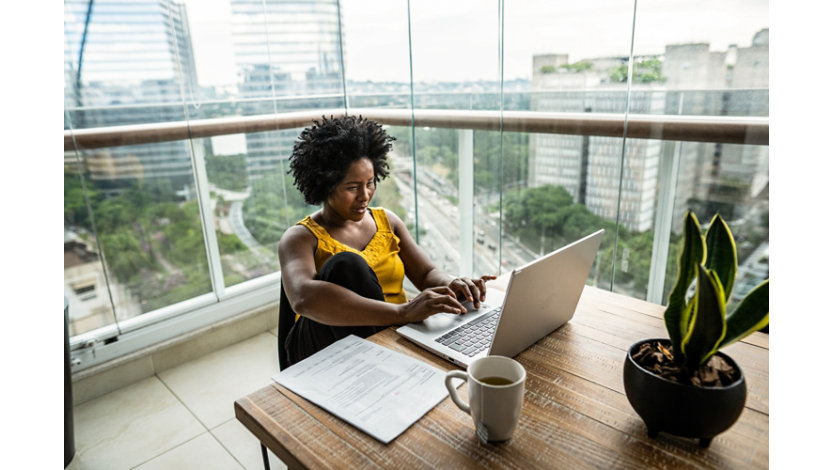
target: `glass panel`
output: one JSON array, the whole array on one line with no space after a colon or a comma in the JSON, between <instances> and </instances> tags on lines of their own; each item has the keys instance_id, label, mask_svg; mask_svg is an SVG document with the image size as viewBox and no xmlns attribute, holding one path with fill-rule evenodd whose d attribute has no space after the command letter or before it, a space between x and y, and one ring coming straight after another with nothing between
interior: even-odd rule
<instances>
[{"instance_id":1,"label":"glass panel","mask_svg":"<svg viewBox=\"0 0 834 470\"><path fill-rule=\"evenodd\" d=\"M613 264L615 278L612 290L624 293L637 298L646 299L648 281L651 270L654 217L659 179L658 169L661 157L662 142L654 140L628 139L625 146L625 154L621 172L619 166L623 149L622 138L612 138L590 137L589 142L590 152L597 155L591 159L588 181L588 208L610 221L619 220L616 250L608 249L603 254L606 266ZM605 275L606 281L603 286L610 287L611 275L609 270Z\"/></svg>"},{"instance_id":2,"label":"glass panel","mask_svg":"<svg viewBox=\"0 0 834 470\"><path fill-rule=\"evenodd\" d=\"M90 201L96 205L103 195L95 188L87 189L75 152L66 152L64 167L64 294L70 306L69 313L69 334L73 336L115 323L115 314L99 249L99 243L93 223L93 218ZM138 313L132 306L132 301L128 292L118 284L112 284L112 301L116 303L118 310L124 312L133 310L134 315Z\"/></svg>"},{"instance_id":3,"label":"glass panel","mask_svg":"<svg viewBox=\"0 0 834 470\"><path fill-rule=\"evenodd\" d=\"M408 20L408 3L404 0L343 0L341 4L344 29L344 61L349 108L410 108L410 78Z\"/></svg>"},{"instance_id":4,"label":"glass panel","mask_svg":"<svg viewBox=\"0 0 834 470\"><path fill-rule=\"evenodd\" d=\"M679 236L686 210L692 209L706 227L715 213L720 213L737 233L740 264L756 250L767 252L767 221L762 226L761 217L767 218L768 146L640 140L629 140L626 156L621 212L622 247L615 263L615 289L625 291L631 295L657 302L665 302L676 275ZM637 5L637 26L634 49L635 56L629 113L637 114L745 116L767 116L769 112L769 23L767 2L714 2L670 5L660 0L641 0ZM653 274L657 285L645 285L643 273L648 258L653 258L651 270L666 272ZM656 213L661 198L667 198L674 208L667 213ZM654 193L655 187L672 186L674 194ZM665 163L670 170L677 164L677 174L656 172ZM669 252L651 253L666 246ZM758 272L768 272L766 262Z\"/></svg>"},{"instance_id":5,"label":"glass panel","mask_svg":"<svg viewBox=\"0 0 834 470\"><path fill-rule=\"evenodd\" d=\"M349 0L341 2L344 38L344 60L348 109L363 108L410 108L410 76L408 22L408 3L404 0ZM372 205L384 207L396 213L405 223L412 235L416 236L416 219L413 170L412 131L410 127L394 126L385 126L387 133L397 139L389 156L390 173L388 178L378 184ZM406 278L405 287L410 296L417 295L416 290Z\"/></svg>"},{"instance_id":6,"label":"glass panel","mask_svg":"<svg viewBox=\"0 0 834 470\"><path fill-rule=\"evenodd\" d=\"M450 274L457 275L460 271L460 215L458 211L458 132L454 129L426 128L416 128L415 132L417 155L417 175L420 241L438 267Z\"/></svg>"},{"instance_id":7,"label":"glass panel","mask_svg":"<svg viewBox=\"0 0 834 470\"><path fill-rule=\"evenodd\" d=\"M337 0L318 0L305 3L287 2L263 2L259 0L231 0L232 38L240 111L244 115L268 114L303 109L343 107L342 70L340 55L339 17ZM300 131L284 130L273 132L249 134L245 136L247 152L246 162L249 185L254 188L255 181L280 169L291 153L294 141Z\"/></svg>"},{"instance_id":8,"label":"glass panel","mask_svg":"<svg viewBox=\"0 0 834 470\"><path fill-rule=\"evenodd\" d=\"M196 76L188 32L187 17L183 6L170 2L149 2L135 5L125 14L110 14L115 9L120 10L123 5L112 1L91 2L78 0L64 1L65 109L84 109L72 115L72 124L75 129L137 123L183 121L183 90L190 92L196 89Z\"/></svg>"},{"instance_id":9,"label":"glass panel","mask_svg":"<svg viewBox=\"0 0 834 470\"><path fill-rule=\"evenodd\" d=\"M499 23L498 3L486 4L476 1L447 2L439 1L411 3L412 58L414 105L416 109L500 110ZM475 148L479 141L472 131L440 128L417 128L414 135L417 169L419 229L425 232L425 239L419 239L435 257L435 263L450 274L476 275L497 273L497 262L484 262L477 239L482 227L475 227L474 202L470 187L479 185L471 162L476 163L481 157ZM490 270L478 272L485 265Z\"/></svg>"},{"instance_id":10,"label":"glass panel","mask_svg":"<svg viewBox=\"0 0 834 470\"><path fill-rule=\"evenodd\" d=\"M194 145L202 145L204 150L206 170L210 191L211 205L224 278L224 285L228 287L253 278L279 270L277 251L278 240L285 229L308 213L308 207L292 184L292 179L283 168L283 162L249 185L247 175L247 156L243 135L232 135L194 140Z\"/></svg>"},{"instance_id":11,"label":"glass panel","mask_svg":"<svg viewBox=\"0 0 834 470\"><path fill-rule=\"evenodd\" d=\"M186 141L96 149L81 149L65 153L65 215L65 252L79 250L79 259L65 264L65 283L82 305L70 303L71 331L75 335L155 309L211 291L205 249L195 195L190 146ZM65 129L73 129L186 120L183 104L184 96L197 88L185 9L170 1L127 5L111 1L92 2L68 0L64 3L65 97ZM95 282L88 285L78 285L79 269ZM89 203L85 217L80 202Z\"/></svg>"},{"instance_id":12,"label":"glass panel","mask_svg":"<svg viewBox=\"0 0 834 470\"><path fill-rule=\"evenodd\" d=\"M503 218L505 252L501 267L511 269L587 235L601 228L606 230L597 260L589 279L589 284L607 288L610 283L610 266L615 233L616 205L604 204L608 201L616 202L618 167L608 160L618 160L620 151L617 138L601 138L547 134L530 134L528 142L538 144L539 148L531 148L528 163L523 158L526 149L525 134L511 137L517 142L505 143L505 169L509 166L506 158L513 157L518 161L514 174L505 172ZM544 158L547 162L536 162Z\"/></svg>"},{"instance_id":13,"label":"glass panel","mask_svg":"<svg viewBox=\"0 0 834 470\"><path fill-rule=\"evenodd\" d=\"M322 0L303 3L253 0L186 0L200 88L199 102L187 108L191 119L231 116L261 115L317 108L344 107L341 69L338 1ZM220 136L195 141L204 151L218 243L226 287L278 270L277 243L284 230L315 209L306 205L286 173L293 144L301 129Z\"/></svg>"},{"instance_id":14,"label":"glass panel","mask_svg":"<svg viewBox=\"0 0 834 470\"><path fill-rule=\"evenodd\" d=\"M618 186L622 138L533 133L505 136L504 148L505 156L503 227L504 231L502 268L513 268L603 227L607 230L588 283L605 288L610 287L612 257L616 232ZM621 113L625 111L628 84L611 76L628 63L633 11L633 2L596 1L567 4L561 2L508 0L505 5L504 49L505 109L539 112L601 113Z\"/></svg>"},{"instance_id":15,"label":"glass panel","mask_svg":"<svg viewBox=\"0 0 834 470\"><path fill-rule=\"evenodd\" d=\"M388 178L379 183L372 205L384 207L396 213L406 225L412 236L417 237L417 219L415 195L414 165L412 139L412 128L401 126L385 126L386 132L397 140L393 143L393 150L389 154L390 173ZM405 277L404 287L411 298L419 293L415 287ZM425 233L421 233L419 239L422 244ZM431 251L426 252L431 256Z\"/></svg>"},{"instance_id":16,"label":"glass panel","mask_svg":"<svg viewBox=\"0 0 834 470\"><path fill-rule=\"evenodd\" d=\"M157 144L128 146L79 151L91 214L85 218L80 210L79 177L66 162L73 157L65 156L65 198L65 233L85 234L86 248L91 258L98 255L91 233L96 234L106 270L109 293L115 303L115 316L119 321L200 295L211 292L206 253L190 162L190 146L184 141ZM74 326L76 334L101 325L82 327L80 322ZM65 285L75 278L65 267ZM66 217L68 210L73 217Z\"/></svg>"},{"instance_id":17,"label":"glass panel","mask_svg":"<svg viewBox=\"0 0 834 470\"><path fill-rule=\"evenodd\" d=\"M664 290L664 299L668 296L675 279L684 213L692 209L705 231L715 213L720 213L730 227L737 245L739 270L731 299L730 309L753 288L769 276L769 147L765 146L701 143L682 143L680 151L681 162L675 198L675 206Z\"/></svg>"}]
</instances>

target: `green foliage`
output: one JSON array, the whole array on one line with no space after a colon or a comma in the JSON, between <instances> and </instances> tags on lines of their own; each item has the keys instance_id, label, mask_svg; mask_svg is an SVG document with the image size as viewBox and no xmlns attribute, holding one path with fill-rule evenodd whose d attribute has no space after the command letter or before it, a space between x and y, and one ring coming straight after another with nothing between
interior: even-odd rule
<instances>
[{"instance_id":1,"label":"green foliage","mask_svg":"<svg viewBox=\"0 0 834 470\"><path fill-rule=\"evenodd\" d=\"M302 195L294 185L292 176L282 172L280 167L253 182L251 195L245 202L243 208L243 214L246 227L255 239L262 245L272 245L277 243L286 229L316 210L316 206L307 205Z\"/></svg>"},{"instance_id":2,"label":"green foliage","mask_svg":"<svg viewBox=\"0 0 834 470\"><path fill-rule=\"evenodd\" d=\"M142 270L154 270L154 265L153 260L148 252L142 249L142 246L135 236L129 232L119 231L114 233L107 233L99 235L99 240L106 255L107 264L109 268L109 272L122 282L126 283Z\"/></svg>"},{"instance_id":3,"label":"green foliage","mask_svg":"<svg viewBox=\"0 0 834 470\"><path fill-rule=\"evenodd\" d=\"M474 180L476 191L488 194L500 193L502 184L501 177L505 186L511 186L526 183L528 170L527 168L529 148L529 135L520 133L504 133L502 146L499 133L494 131L475 131L474 136L473 156L474 160Z\"/></svg>"},{"instance_id":4,"label":"green foliage","mask_svg":"<svg viewBox=\"0 0 834 470\"><path fill-rule=\"evenodd\" d=\"M143 312L164 306L210 291L206 254L197 202L177 204L169 182L153 180L136 181L125 187L116 195L105 197L94 182L87 181L85 199L80 174L65 167L64 189L65 203L64 224L71 228L80 228L96 234L109 275L126 288L141 302Z\"/></svg>"},{"instance_id":5,"label":"green foliage","mask_svg":"<svg viewBox=\"0 0 834 470\"><path fill-rule=\"evenodd\" d=\"M90 209L87 204L88 199L91 207L95 207L104 198L101 194L95 187L87 186L87 197L84 196L84 188L82 184L81 177L69 167L65 166L64 171L64 220L65 224L84 228L89 231L93 232L92 222L90 216Z\"/></svg>"},{"instance_id":6,"label":"green foliage","mask_svg":"<svg viewBox=\"0 0 834 470\"><path fill-rule=\"evenodd\" d=\"M571 64L564 64L559 67L573 72L583 72L588 70L593 67L593 63L586 60L575 62Z\"/></svg>"},{"instance_id":7,"label":"green foliage","mask_svg":"<svg viewBox=\"0 0 834 470\"><path fill-rule=\"evenodd\" d=\"M662 75L662 62L657 58L650 58L637 61L634 63L633 78L633 83L648 83L657 82L661 83L666 81L666 77ZM628 64L624 64L614 68L609 71L609 78L612 82L619 83L625 83L628 78Z\"/></svg>"},{"instance_id":8,"label":"green foliage","mask_svg":"<svg viewBox=\"0 0 834 470\"><path fill-rule=\"evenodd\" d=\"M545 65L540 68L540 73L545 74L555 73L556 71L556 67L552 65Z\"/></svg>"},{"instance_id":9,"label":"green foliage","mask_svg":"<svg viewBox=\"0 0 834 470\"><path fill-rule=\"evenodd\" d=\"M737 271L736 246L731 231L720 215L714 216L704 237L695 214L688 212L684 224L684 239L678 263L678 276L670 296L664 318L676 361L694 369L703 364L722 347L737 341L767 325L769 321L769 278L747 294L733 312L727 313L727 303L731 294ZM687 299L687 293L694 279L696 283L694 295Z\"/></svg>"},{"instance_id":10,"label":"green foliage","mask_svg":"<svg viewBox=\"0 0 834 470\"><path fill-rule=\"evenodd\" d=\"M378 183L374 198L371 202L371 206L376 206L383 207L392 211L399 216L401 220L407 219L407 210L402 204L402 197L398 190L396 183L390 178Z\"/></svg>"},{"instance_id":11,"label":"green foliage","mask_svg":"<svg viewBox=\"0 0 834 470\"><path fill-rule=\"evenodd\" d=\"M592 213L586 206L574 202L569 192L561 186L544 185L507 193L503 202L503 220L508 234L521 240L524 244L541 252L551 251L601 228L606 230L603 243L598 256L597 266L617 266L617 284L632 292L646 292L650 270L653 235L652 231L634 232L619 228L616 259L613 242L616 231L616 224ZM592 282L600 281L603 273L600 268L592 272ZM674 279L675 273L672 266L666 276L670 285Z\"/></svg>"},{"instance_id":12,"label":"green foliage","mask_svg":"<svg viewBox=\"0 0 834 470\"><path fill-rule=\"evenodd\" d=\"M243 191L247 188L246 171L246 154L239 154L235 155L206 156L206 168L208 179L217 186L228 190L239 191Z\"/></svg>"}]
</instances>

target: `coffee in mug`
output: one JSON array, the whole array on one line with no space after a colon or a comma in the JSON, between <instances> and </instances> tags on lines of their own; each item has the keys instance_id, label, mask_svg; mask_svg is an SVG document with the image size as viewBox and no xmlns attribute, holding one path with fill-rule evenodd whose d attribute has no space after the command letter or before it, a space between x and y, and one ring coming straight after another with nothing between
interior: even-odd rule
<instances>
[{"instance_id":1,"label":"coffee in mug","mask_svg":"<svg viewBox=\"0 0 834 470\"><path fill-rule=\"evenodd\" d=\"M516 360L501 356L487 356L471 362L466 372L458 370L448 372L445 380L445 384L452 400L458 407L472 416L478 437L484 442L495 442L508 440L516 428L521 414L526 376L526 371ZM469 404L463 403L451 382L455 378L466 380L468 384L469 396Z\"/></svg>"}]
</instances>

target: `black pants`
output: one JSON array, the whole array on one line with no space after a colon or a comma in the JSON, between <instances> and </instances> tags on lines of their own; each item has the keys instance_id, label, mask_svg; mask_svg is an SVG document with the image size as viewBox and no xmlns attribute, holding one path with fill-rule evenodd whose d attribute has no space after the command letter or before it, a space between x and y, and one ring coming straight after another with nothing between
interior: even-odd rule
<instances>
[{"instance_id":1,"label":"black pants","mask_svg":"<svg viewBox=\"0 0 834 470\"><path fill-rule=\"evenodd\" d=\"M352 334L364 338L384 329L386 327L366 326L336 326L326 325L301 316L289 330L284 344L278 346L284 348L287 365L292 365L321 350L333 343ZM328 281L344 287L366 298L384 301L384 294L375 273L361 256L350 252L341 252L331 257L324 265L316 277L317 280ZM296 316L288 301L281 301L279 316L285 319L287 315ZM338 311L339 305L332 305L332 309ZM282 363L281 368L286 368Z\"/></svg>"}]
</instances>

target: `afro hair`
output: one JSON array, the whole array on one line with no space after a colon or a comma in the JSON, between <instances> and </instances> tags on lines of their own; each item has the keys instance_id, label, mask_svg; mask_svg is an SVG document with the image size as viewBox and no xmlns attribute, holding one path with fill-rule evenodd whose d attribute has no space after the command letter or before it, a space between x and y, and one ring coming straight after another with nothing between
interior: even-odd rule
<instances>
[{"instance_id":1,"label":"afro hair","mask_svg":"<svg viewBox=\"0 0 834 470\"><path fill-rule=\"evenodd\" d=\"M314 121L314 125L303 130L295 143L290 160L290 170L296 186L308 204L317 205L325 201L327 197L344 178L351 164L364 157L369 158L374 168L376 182L386 178L389 173L387 155L395 138L388 135L379 123L359 117L349 116L328 119L322 115L322 121Z\"/></svg>"}]
</instances>

